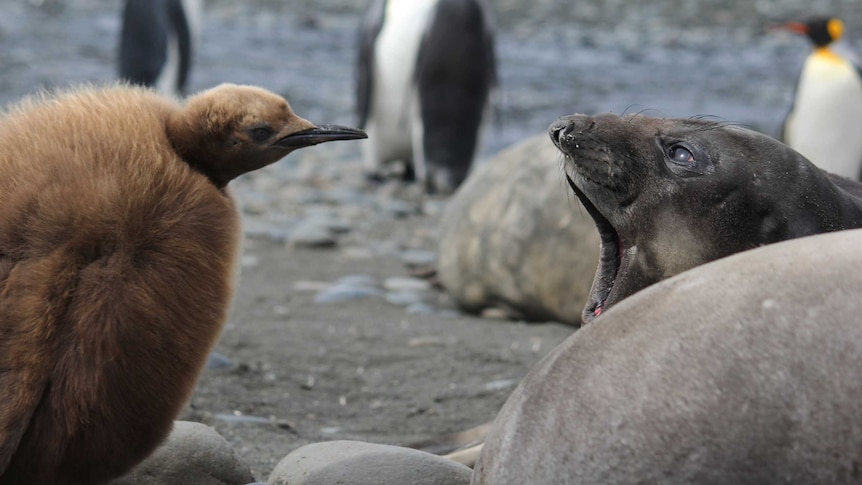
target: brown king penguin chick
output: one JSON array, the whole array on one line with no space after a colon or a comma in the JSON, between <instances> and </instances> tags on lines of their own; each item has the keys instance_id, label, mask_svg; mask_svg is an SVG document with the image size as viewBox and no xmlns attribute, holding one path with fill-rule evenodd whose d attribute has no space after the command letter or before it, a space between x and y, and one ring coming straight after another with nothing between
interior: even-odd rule
<instances>
[{"instance_id":1,"label":"brown king penguin chick","mask_svg":"<svg viewBox=\"0 0 862 485\"><path fill-rule=\"evenodd\" d=\"M239 175L273 163L295 149L328 141L364 138L362 131L333 126L316 126L294 114L283 97L249 86L223 85L189 98L184 107L147 89L121 86L89 88L24 101L0 119L0 317L0 484L99 484L124 473L150 453L169 432L223 326L229 304L240 235L238 214L225 184Z\"/></svg>"}]
</instances>

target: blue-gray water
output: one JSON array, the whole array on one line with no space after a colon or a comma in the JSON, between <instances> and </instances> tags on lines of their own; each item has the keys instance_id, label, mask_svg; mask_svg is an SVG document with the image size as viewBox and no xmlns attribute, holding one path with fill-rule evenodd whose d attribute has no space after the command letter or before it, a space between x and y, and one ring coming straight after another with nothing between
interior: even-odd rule
<instances>
[{"instance_id":1,"label":"blue-gray water","mask_svg":"<svg viewBox=\"0 0 862 485\"><path fill-rule=\"evenodd\" d=\"M485 156L543 129L558 116L574 112L641 111L660 116L710 115L774 134L791 100L795 77L809 48L805 39L784 33L766 33L765 26L777 20L803 19L814 13L838 13L847 20L851 46L861 53L862 8L856 0L820 2L814 7L803 1L652 1L611 0L582 2L514 0L491 1L498 22L497 53L500 71L497 118L486 137ZM196 57L189 90L194 91L225 82L257 84L285 95L298 113L316 122L353 124L355 32L364 1L245 1L210 0L204 20L203 43ZM39 88L114 79L121 2L117 0L0 0L0 103L7 104Z\"/></svg>"}]
</instances>

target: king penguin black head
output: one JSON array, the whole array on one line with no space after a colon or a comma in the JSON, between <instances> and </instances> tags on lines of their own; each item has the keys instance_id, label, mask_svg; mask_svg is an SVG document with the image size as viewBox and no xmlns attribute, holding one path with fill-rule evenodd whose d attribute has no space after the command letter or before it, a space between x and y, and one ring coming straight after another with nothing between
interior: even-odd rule
<instances>
[{"instance_id":1,"label":"king penguin black head","mask_svg":"<svg viewBox=\"0 0 862 485\"><path fill-rule=\"evenodd\" d=\"M815 18L804 23L794 22L787 23L782 26L785 29L798 34L806 35L816 47L822 48L827 46L841 38L844 32L844 24L840 19L833 17L827 17L825 18Z\"/></svg>"}]
</instances>

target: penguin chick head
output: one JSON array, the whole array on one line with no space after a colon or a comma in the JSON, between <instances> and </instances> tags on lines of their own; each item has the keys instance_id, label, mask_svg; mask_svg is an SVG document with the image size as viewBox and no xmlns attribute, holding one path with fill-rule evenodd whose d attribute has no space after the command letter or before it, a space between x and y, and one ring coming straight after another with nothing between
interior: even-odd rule
<instances>
[{"instance_id":1,"label":"penguin chick head","mask_svg":"<svg viewBox=\"0 0 862 485\"><path fill-rule=\"evenodd\" d=\"M316 125L294 114L286 100L278 95L257 87L224 84L190 97L183 107L171 116L167 124L167 133L173 147L180 157L195 169L207 176L216 186L221 187L240 175L274 163L296 149L331 141L366 138L365 132L356 129L332 125Z\"/></svg>"},{"instance_id":2,"label":"penguin chick head","mask_svg":"<svg viewBox=\"0 0 862 485\"><path fill-rule=\"evenodd\" d=\"M813 19L805 23L794 22L786 23L783 27L788 30L795 33L806 35L816 47L820 48L825 47L841 38L844 32L844 24L839 18L821 18Z\"/></svg>"}]
</instances>

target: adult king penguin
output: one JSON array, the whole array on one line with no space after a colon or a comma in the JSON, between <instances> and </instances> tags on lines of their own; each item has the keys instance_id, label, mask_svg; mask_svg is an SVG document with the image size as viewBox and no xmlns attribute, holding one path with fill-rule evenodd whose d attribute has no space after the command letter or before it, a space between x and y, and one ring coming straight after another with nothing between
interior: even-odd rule
<instances>
[{"instance_id":1,"label":"adult king penguin","mask_svg":"<svg viewBox=\"0 0 862 485\"><path fill-rule=\"evenodd\" d=\"M785 121L781 135L783 141L821 168L829 172L857 180L862 176L862 138L860 128L862 117L862 73L858 64L847 54L834 46L841 38L845 29L842 21L836 18L821 18L804 23L788 23L781 27L793 32L806 35L814 45L814 50L805 60L798 82L792 108Z\"/></svg>"},{"instance_id":2,"label":"adult king penguin","mask_svg":"<svg viewBox=\"0 0 862 485\"><path fill-rule=\"evenodd\" d=\"M202 13L202 0L127 0L124 8L119 56L119 77L132 83L156 88L163 93L177 96L184 93L190 69L192 56L195 50L200 30L200 20Z\"/></svg>"},{"instance_id":3,"label":"adult king penguin","mask_svg":"<svg viewBox=\"0 0 862 485\"><path fill-rule=\"evenodd\" d=\"M405 162L405 179L419 181L430 192L451 193L466 177L480 148L481 131L490 110L490 95L496 83L496 70L493 35L488 10L483 0L373 0L360 30L360 47L358 59L357 105L360 126L368 132L369 138L363 145L363 156L367 169L373 175L377 174L383 163L401 160Z\"/></svg>"},{"instance_id":4,"label":"adult king penguin","mask_svg":"<svg viewBox=\"0 0 862 485\"><path fill-rule=\"evenodd\" d=\"M317 126L293 113L286 99L251 86L223 85L190 97L183 105L143 87L121 86L77 90L22 102L0 119L0 305L0 485L94 485L121 475L148 455L165 438L190 393L223 326L232 294L240 237L239 216L226 184L241 174L272 164L296 149L329 141L365 138L360 130L334 126Z\"/></svg>"}]
</instances>

